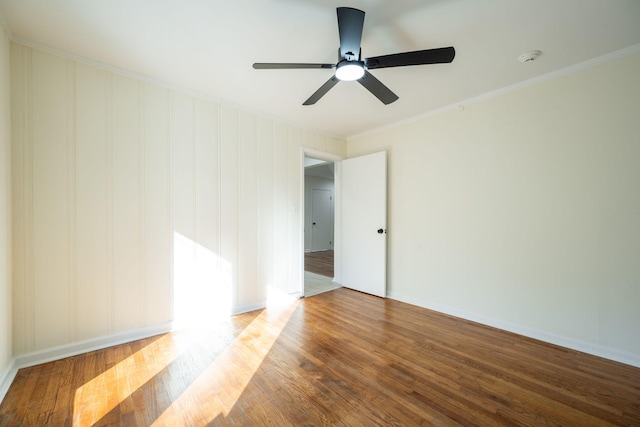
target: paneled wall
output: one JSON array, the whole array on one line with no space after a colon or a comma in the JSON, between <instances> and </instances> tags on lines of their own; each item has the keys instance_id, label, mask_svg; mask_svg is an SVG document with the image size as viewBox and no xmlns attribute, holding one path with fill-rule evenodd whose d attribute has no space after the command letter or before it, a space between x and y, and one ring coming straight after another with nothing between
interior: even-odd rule
<instances>
[{"instance_id":1,"label":"paneled wall","mask_svg":"<svg viewBox=\"0 0 640 427\"><path fill-rule=\"evenodd\" d=\"M181 92L16 44L11 50L13 131L14 281L14 330L15 354L20 354L171 321L179 302L190 301L209 311L240 311L263 306L268 285L292 292L299 291L302 264L300 215L301 146L343 156L344 142Z\"/></svg>"},{"instance_id":2,"label":"paneled wall","mask_svg":"<svg viewBox=\"0 0 640 427\"><path fill-rule=\"evenodd\" d=\"M5 385L3 380L10 366L13 354L12 337L12 310L11 301L12 297L11 276L11 230L10 145L10 70L9 66L10 50L9 40L0 23L0 400L3 395Z\"/></svg>"}]
</instances>

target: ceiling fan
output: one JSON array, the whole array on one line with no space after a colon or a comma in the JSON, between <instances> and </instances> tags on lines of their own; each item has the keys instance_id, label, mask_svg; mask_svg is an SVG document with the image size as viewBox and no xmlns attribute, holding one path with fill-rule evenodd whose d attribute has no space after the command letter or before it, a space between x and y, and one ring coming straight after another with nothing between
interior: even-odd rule
<instances>
[{"instance_id":1,"label":"ceiling fan","mask_svg":"<svg viewBox=\"0 0 640 427\"><path fill-rule=\"evenodd\" d=\"M336 69L335 74L302 104L305 105L313 105L340 81L357 81L386 105L398 100L398 96L367 71L372 69L453 62L455 55L455 49L451 47L440 48L406 52L361 59L361 42L365 12L357 9L346 7L338 7L337 12L338 27L340 43L338 64L304 63L253 63L253 69Z\"/></svg>"}]
</instances>

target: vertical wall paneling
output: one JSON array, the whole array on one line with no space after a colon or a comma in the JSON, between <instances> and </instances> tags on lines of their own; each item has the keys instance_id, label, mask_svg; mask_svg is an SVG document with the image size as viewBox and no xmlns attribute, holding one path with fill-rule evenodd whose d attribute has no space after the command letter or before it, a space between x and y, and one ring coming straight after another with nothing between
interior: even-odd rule
<instances>
[{"instance_id":1,"label":"vertical wall paneling","mask_svg":"<svg viewBox=\"0 0 640 427\"><path fill-rule=\"evenodd\" d=\"M27 298L29 263L27 229L29 225L27 203L28 198L27 173L27 155L26 150L28 138L28 103L29 99L27 85L30 81L27 50L19 46L12 45L11 50L11 107L12 111L11 118L12 142L11 152L12 212L12 235L13 291L12 295L13 311L13 342L14 352L25 352L31 349L29 341L33 336L28 325L29 321Z\"/></svg>"},{"instance_id":2,"label":"vertical wall paneling","mask_svg":"<svg viewBox=\"0 0 640 427\"><path fill-rule=\"evenodd\" d=\"M66 115L67 159L66 163L67 169L67 242L68 246L67 251L68 290L67 295L68 300L69 334L71 341L77 340L77 311L75 308L77 301L77 244L76 221L76 119L75 113L76 109L76 65L71 61L67 61L66 65L67 71L66 91L68 99Z\"/></svg>"},{"instance_id":3,"label":"vertical wall paneling","mask_svg":"<svg viewBox=\"0 0 640 427\"><path fill-rule=\"evenodd\" d=\"M38 123L33 128L32 180L33 184L33 247L34 283L39 283L38 292L33 295L34 299L35 343L37 347L49 347L59 345L69 340L69 314L68 286L69 282L68 267L68 234L67 210L68 206L67 161L67 117L69 97L66 92L67 88L67 62L52 55L38 53L33 55L33 123ZM38 325L48 324L52 330L45 330Z\"/></svg>"},{"instance_id":4,"label":"vertical wall paneling","mask_svg":"<svg viewBox=\"0 0 640 427\"><path fill-rule=\"evenodd\" d=\"M194 165L196 174L195 179L196 197L195 226L196 233L195 244L195 251L196 283L198 287L197 302L203 317L215 316L229 313L230 307L228 303L224 306L223 301L228 301L228 293L221 284L219 234L219 154L218 141L219 135L218 112L218 104L197 100L196 109L196 140Z\"/></svg>"},{"instance_id":5,"label":"vertical wall paneling","mask_svg":"<svg viewBox=\"0 0 640 427\"><path fill-rule=\"evenodd\" d=\"M288 280L287 276L289 268L288 239L288 230L289 202L288 185L289 181L288 170L288 128L280 123L275 123L273 127L273 210L274 219L273 222L273 231L274 235L273 248L274 253L278 255L273 267L274 271L274 286L282 291L289 292Z\"/></svg>"},{"instance_id":6,"label":"vertical wall paneling","mask_svg":"<svg viewBox=\"0 0 640 427\"><path fill-rule=\"evenodd\" d=\"M142 243L144 255L143 266L144 324L151 325L169 321L172 315L172 255L171 196L169 127L169 90L144 82L143 87L142 115L143 125L142 129L143 137L143 183L142 190L143 196Z\"/></svg>"},{"instance_id":7,"label":"vertical wall paneling","mask_svg":"<svg viewBox=\"0 0 640 427\"><path fill-rule=\"evenodd\" d=\"M258 289L256 266L257 262L256 242L257 236L257 196L256 192L257 180L256 170L257 166L256 147L256 115L240 111L239 120L239 184L240 202L239 233L238 237L239 243L239 305L243 305L250 301L261 301Z\"/></svg>"},{"instance_id":8,"label":"vertical wall paneling","mask_svg":"<svg viewBox=\"0 0 640 427\"><path fill-rule=\"evenodd\" d=\"M77 301L78 339L84 339L107 334L109 330L111 292L109 278L108 216L107 149L107 104L105 72L80 64L77 68L76 95L77 100L76 119L76 178L77 210L76 215L77 237L77 276L78 284Z\"/></svg>"},{"instance_id":9,"label":"vertical wall paneling","mask_svg":"<svg viewBox=\"0 0 640 427\"><path fill-rule=\"evenodd\" d=\"M113 290L112 321L114 331L125 331L140 327L143 323L141 304L144 296L141 279L143 263L141 257L141 177L140 162L141 154L139 145L141 118L139 82L115 74L112 80L111 115L111 189L112 197L110 234L112 238L112 286Z\"/></svg>"},{"instance_id":10,"label":"vertical wall paneling","mask_svg":"<svg viewBox=\"0 0 640 427\"><path fill-rule=\"evenodd\" d=\"M222 273L229 289L231 307L237 307L239 303L238 286L238 253L239 247L238 243L239 223L239 177L238 116L238 111L229 107L220 106L220 203L221 207L220 214L220 257L223 264Z\"/></svg>"},{"instance_id":11,"label":"vertical wall paneling","mask_svg":"<svg viewBox=\"0 0 640 427\"><path fill-rule=\"evenodd\" d=\"M219 167L218 150L218 106L198 99L197 104L197 128L196 151L197 155L195 159L196 173L196 223L197 243L203 248L217 255L219 251L219 221L218 202L219 181L218 171Z\"/></svg>"},{"instance_id":12,"label":"vertical wall paneling","mask_svg":"<svg viewBox=\"0 0 640 427\"><path fill-rule=\"evenodd\" d=\"M108 299L106 303L108 310L107 334L114 330L114 321L115 309L114 304L115 294L114 271L115 267L114 260L115 256L114 251L114 198L113 189L114 169L113 165L114 159L113 135L114 131L113 124L113 81L114 75L110 73L104 73L103 77L105 86L104 91L105 115L104 119L105 125L105 150L104 154L105 166L105 199L104 204L106 209L105 216L106 270L106 281L108 289Z\"/></svg>"},{"instance_id":13,"label":"vertical wall paneling","mask_svg":"<svg viewBox=\"0 0 640 427\"><path fill-rule=\"evenodd\" d=\"M11 51L9 37L5 30L4 25L0 23L0 379L0 400L2 400L7 390L7 383L11 376L13 357L12 318L13 314L12 305L12 237L11 213L12 209L11 192L11 86Z\"/></svg>"},{"instance_id":14,"label":"vertical wall paneling","mask_svg":"<svg viewBox=\"0 0 640 427\"><path fill-rule=\"evenodd\" d=\"M301 292L303 276L301 269L303 258L303 245L300 244L302 232L300 218L303 200L300 199L301 190L300 185L302 170L300 147L310 145L303 139L305 132L297 128L290 128L288 138L288 160L287 169L289 172L287 179L288 185L289 215L287 220L288 228L287 232L289 245L288 251L289 255L289 266L287 274L288 290L289 293Z\"/></svg>"},{"instance_id":15,"label":"vertical wall paneling","mask_svg":"<svg viewBox=\"0 0 640 427\"><path fill-rule=\"evenodd\" d=\"M146 272L145 268L146 264L146 245L144 232L145 228L145 166L144 143L145 139L144 128L144 97L145 91L143 82L137 81L136 89L137 93L137 115L139 122L137 128L138 134L135 142L139 154L138 161L138 189L139 193L138 208L138 223L139 227L136 231L138 242L138 252L137 257L139 264L139 277L138 288L141 301L146 301ZM137 308L139 312L140 325L145 325L146 315L147 315L146 304L140 303Z\"/></svg>"},{"instance_id":16,"label":"vertical wall paneling","mask_svg":"<svg viewBox=\"0 0 640 427\"><path fill-rule=\"evenodd\" d=\"M183 94L171 92L171 161L172 177L173 223L174 231L194 242L195 236L195 171L193 167L195 155L195 130L194 123L195 119L194 102L192 98Z\"/></svg>"},{"instance_id":17,"label":"vertical wall paneling","mask_svg":"<svg viewBox=\"0 0 640 427\"><path fill-rule=\"evenodd\" d=\"M25 328L28 335L25 343L27 349L32 350L36 348L35 299L35 292L34 230L34 207L33 168L33 146L34 142L33 117L33 52L29 50L24 53L24 71L28 78L24 85L25 102L24 107L25 118L24 164L23 184L25 188L24 200L25 218L26 223L24 239L25 249L25 287L24 292L26 311Z\"/></svg>"},{"instance_id":18,"label":"vertical wall paneling","mask_svg":"<svg viewBox=\"0 0 640 427\"><path fill-rule=\"evenodd\" d=\"M258 208L257 217L257 275L258 281L265 290L274 285L274 266L277 261L274 257L273 243L275 239L274 214L275 208L274 175L274 126L272 122L264 118L258 117L256 132L257 138L257 163L256 167L257 177L257 204Z\"/></svg>"},{"instance_id":19,"label":"vertical wall paneling","mask_svg":"<svg viewBox=\"0 0 640 427\"><path fill-rule=\"evenodd\" d=\"M181 313L195 314L200 319L263 307L270 285L288 292L300 291L302 253L300 249L300 148L303 143L319 150L335 144L336 154L343 154L345 144L244 111L26 47L12 44L11 58L12 174L13 329L15 353L19 355L82 341L119 335L169 322Z\"/></svg>"},{"instance_id":20,"label":"vertical wall paneling","mask_svg":"<svg viewBox=\"0 0 640 427\"><path fill-rule=\"evenodd\" d=\"M171 92L171 155L172 195L173 257L174 313L180 322L195 312L190 306L198 292L197 287L197 268L195 260L197 242L196 229L196 197L197 189L195 160L196 156L196 103L192 97L176 92Z\"/></svg>"}]
</instances>

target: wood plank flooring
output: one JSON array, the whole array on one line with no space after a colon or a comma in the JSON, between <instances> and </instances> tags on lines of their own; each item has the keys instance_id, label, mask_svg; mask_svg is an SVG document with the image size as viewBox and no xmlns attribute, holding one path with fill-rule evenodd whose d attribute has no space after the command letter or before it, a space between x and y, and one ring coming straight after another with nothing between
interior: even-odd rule
<instances>
[{"instance_id":1,"label":"wood plank flooring","mask_svg":"<svg viewBox=\"0 0 640 427\"><path fill-rule=\"evenodd\" d=\"M305 253L305 271L332 278L334 277L334 250L327 250L329 251L309 252Z\"/></svg>"},{"instance_id":2,"label":"wood plank flooring","mask_svg":"<svg viewBox=\"0 0 640 427\"><path fill-rule=\"evenodd\" d=\"M373 297L343 288L281 306L236 316L215 327L198 330L184 330L20 370L0 408L0 426L149 425L337 426L413 425L458 426L640 426L640 369L576 352L395 301Z\"/></svg>"}]
</instances>

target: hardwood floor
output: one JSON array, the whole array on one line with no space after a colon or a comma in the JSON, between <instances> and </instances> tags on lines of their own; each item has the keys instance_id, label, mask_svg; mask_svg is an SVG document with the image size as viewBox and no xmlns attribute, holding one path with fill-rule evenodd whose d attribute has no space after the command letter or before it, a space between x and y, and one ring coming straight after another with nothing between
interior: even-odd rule
<instances>
[{"instance_id":1,"label":"hardwood floor","mask_svg":"<svg viewBox=\"0 0 640 427\"><path fill-rule=\"evenodd\" d=\"M579 426L640 425L640 369L569 350L391 300L374 297L343 288L278 307L236 316L214 328L180 331L21 370L0 407L0 426L140 425L275 425L333 425L540 426Z\"/></svg>"},{"instance_id":2,"label":"hardwood floor","mask_svg":"<svg viewBox=\"0 0 640 427\"><path fill-rule=\"evenodd\" d=\"M332 278L334 277L334 250L327 250L329 251L309 252L305 253L305 271Z\"/></svg>"}]
</instances>

